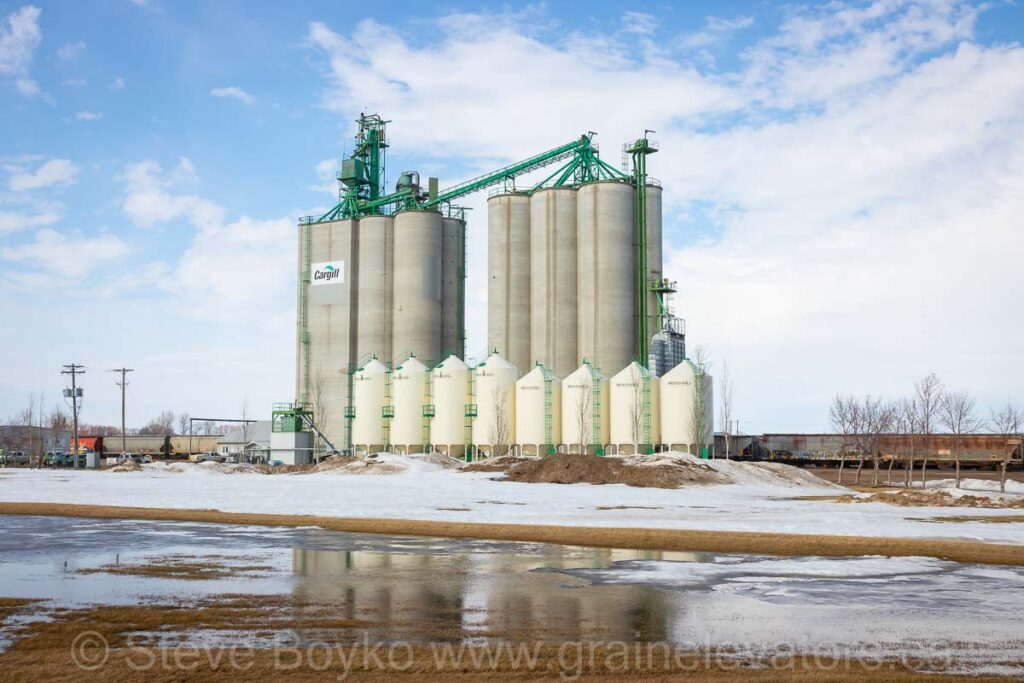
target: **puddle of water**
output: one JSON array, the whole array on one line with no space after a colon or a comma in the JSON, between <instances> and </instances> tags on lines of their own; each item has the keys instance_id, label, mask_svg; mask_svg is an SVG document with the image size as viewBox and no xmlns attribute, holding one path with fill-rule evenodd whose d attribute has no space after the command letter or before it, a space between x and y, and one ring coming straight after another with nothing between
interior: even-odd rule
<instances>
[{"instance_id":1,"label":"puddle of water","mask_svg":"<svg viewBox=\"0 0 1024 683\"><path fill-rule=\"evenodd\" d=\"M995 662L1024 660L1024 571L1018 568L964 565L927 558L794 558L602 549L479 540L379 536L326 531L315 528L288 529L173 522L122 521L0 516L0 596L42 598L67 607L180 600L228 593L287 596L297 605L319 604L344 619L369 619L382 624L369 629L376 639L434 640L495 632L527 634L554 640L663 641L694 648L734 647L740 653L770 653L782 646L807 652L842 646L844 653L910 652L922 656L953 651L976 672ZM228 568L228 577L195 580L78 571L116 564L120 566L164 561L171 555ZM205 644L216 643L224 634L195 634ZM234 575L232 569L257 565L268 568Z\"/></svg>"}]
</instances>

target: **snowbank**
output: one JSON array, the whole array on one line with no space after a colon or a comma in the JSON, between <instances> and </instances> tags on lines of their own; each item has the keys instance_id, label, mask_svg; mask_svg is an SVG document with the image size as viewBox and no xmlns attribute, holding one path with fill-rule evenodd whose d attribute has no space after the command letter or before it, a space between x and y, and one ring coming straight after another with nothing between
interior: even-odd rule
<instances>
[{"instance_id":1,"label":"snowbank","mask_svg":"<svg viewBox=\"0 0 1024 683\"><path fill-rule=\"evenodd\" d=\"M462 472L421 458L391 455L383 460L405 467L386 476L369 476L340 471L306 475L222 476L223 466L174 463L118 474L95 471L10 469L0 477L0 501L12 502L61 503L183 509L212 509L230 512L495 523L635 528L655 528L896 537L954 538L1024 544L1024 524L965 521L934 523L934 518L963 516L964 508L922 507L908 508L871 502L854 505L835 504L831 498L844 490L815 479L799 484L761 481L761 467L750 473L744 463L711 461L714 466L747 478L744 483L671 489L629 487L623 484L571 485L499 481L501 472ZM1006 515L1001 510L971 509L971 516Z\"/></svg>"}]
</instances>

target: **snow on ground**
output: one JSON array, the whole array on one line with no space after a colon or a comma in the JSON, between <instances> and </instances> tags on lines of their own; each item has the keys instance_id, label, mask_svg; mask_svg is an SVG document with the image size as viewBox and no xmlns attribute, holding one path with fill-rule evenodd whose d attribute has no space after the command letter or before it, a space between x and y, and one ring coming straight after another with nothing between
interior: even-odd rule
<instances>
[{"instance_id":1,"label":"snow on ground","mask_svg":"<svg viewBox=\"0 0 1024 683\"><path fill-rule=\"evenodd\" d=\"M1024 482L1019 482L1008 479L1005 483L1006 494L1000 494L1000 484L998 480L985 480L961 478L961 487L957 490L955 479L943 479L926 482L926 489L943 490L954 496L970 495L1012 499L1024 496Z\"/></svg>"},{"instance_id":2,"label":"snow on ground","mask_svg":"<svg viewBox=\"0 0 1024 683\"><path fill-rule=\"evenodd\" d=\"M387 456L406 468L384 475L353 474L338 470L309 474L221 476L226 467L183 463L148 466L137 472L9 469L0 471L0 502L40 502L166 508L214 509L231 512L580 526L663 528L873 536L954 538L1024 544L1024 523L936 522L929 518L965 515L965 508L921 507L908 508L877 503L841 504L812 497L830 497L846 491L794 468L765 484L765 473L746 463L710 461L742 481L738 484L667 489L641 488L617 485L513 483L500 481L500 472L461 472L418 458ZM999 516L1007 512L996 509L970 509L970 516Z\"/></svg>"}]
</instances>

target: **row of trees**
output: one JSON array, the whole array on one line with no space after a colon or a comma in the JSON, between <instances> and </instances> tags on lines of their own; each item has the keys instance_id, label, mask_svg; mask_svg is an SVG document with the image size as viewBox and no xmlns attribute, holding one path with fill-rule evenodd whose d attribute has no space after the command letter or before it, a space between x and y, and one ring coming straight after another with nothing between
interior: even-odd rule
<instances>
[{"instance_id":1,"label":"row of trees","mask_svg":"<svg viewBox=\"0 0 1024 683\"><path fill-rule=\"evenodd\" d=\"M914 468L919 455L921 464L921 487L925 486L928 461L934 447L933 435L938 434L952 435L956 488L961 486L961 461L965 436L986 430L1007 436L1005 456L1001 462L1001 490L1005 492L1006 467L1013 451L1010 437L1019 436L1024 428L1024 412L1010 401L1003 408L991 410L988 416L981 416L975 398L964 390L948 390L933 372L915 383L911 395L895 400L888 400L868 394L861 398L837 393L832 400L829 417L832 427L842 438L840 459L839 482L842 483L843 470L848 454L857 457L855 483L859 483L865 461L870 459L874 472L873 484L878 485L883 442L888 435L898 434L905 437L894 441L894 452L888 466L888 483L892 483L892 469L898 459L905 463L904 486L912 486Z\"/></svg>"}]
</instances>

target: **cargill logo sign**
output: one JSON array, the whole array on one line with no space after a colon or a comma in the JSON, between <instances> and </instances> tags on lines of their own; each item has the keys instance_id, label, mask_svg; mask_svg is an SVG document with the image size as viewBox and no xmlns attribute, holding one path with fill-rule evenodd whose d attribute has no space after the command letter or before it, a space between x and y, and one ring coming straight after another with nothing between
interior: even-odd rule
<instances>
[{"instance_id":1,"label":"cargill logo sign","mask_svg":"<svg viewBox=\"0 0 1024 683\"><path fill-rule=\"evenodd\" d=\"M317 263L311 264L311 284L315 286L329 284L340 284L344 282L344 261Z\"/></svg>"}]
</instances>

